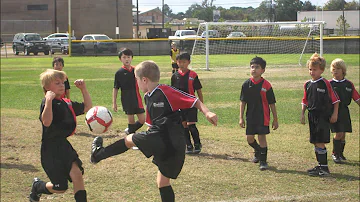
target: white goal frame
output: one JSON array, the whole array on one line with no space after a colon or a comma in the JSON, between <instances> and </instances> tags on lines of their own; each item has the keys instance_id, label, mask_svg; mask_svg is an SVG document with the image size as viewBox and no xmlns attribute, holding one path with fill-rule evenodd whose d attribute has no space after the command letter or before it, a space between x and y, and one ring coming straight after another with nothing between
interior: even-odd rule
<instances>
[{"instance_id":1,"label":"white goal frame","mask_svg":"<svg viewBox=\"0 0 360 202\"><path fill-rule=\"evenodd\" d=\"M281 26L288 25L312 25L316 24L320 25L318 26L320 34L319 44L320 48L319 53L321 57L323 54L323 31L325 22L323 21L299 22L301 21L288 21L286 22L208 22L200 23L198 28L198 34L197 32L198 37L197 39L198 39L202 38L199 36L203 33L199 33L199 30L200 32L202 26L205 26L205 36L203 40L205 40L205 44L206 64L206 70L209 70L209 53L210 55L209 48L209 34L208 30L210 25L221 25L242 26L252 26L250 25L258 26L277 25ZM312 31L312 28L311 28L308 35L303 49L299 59L299 65L301 65L300 62L310 35ZM194 54L195 48L197 41L196 38L192 49L192 54Z\"/></svg>"}]
</instances>

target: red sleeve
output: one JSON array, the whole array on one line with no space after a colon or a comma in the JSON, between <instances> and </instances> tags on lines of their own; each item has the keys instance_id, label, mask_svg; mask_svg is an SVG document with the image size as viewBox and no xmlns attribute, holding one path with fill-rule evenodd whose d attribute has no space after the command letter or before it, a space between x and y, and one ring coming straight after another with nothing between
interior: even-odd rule
<instances>
[{"instance_id":1,"label":"red sleeve","mask_svg":"<svg viewBox=\"0 0 360 202\"><path fill-rule=\"evenodd\" d=\"M146 108L146 115L145 124L150 127L152 126L152 121L148 112Z\"/></svg>"},{"instance_id":2,"label":"red sleeve","mask_svg":"<svg viewBox=\"0 0 360 202\"><path fill-rule=\"evenodd\" d=\"M358 101L360 99L360 95L359 94L355 88L352 82L348 81L351 83L352 87L352 98L354 101Z\"/></svg>"},{"instance_id":3,"label":"red sleeve","mask_svg":"<svg viewBox=\"0 0 360 202\"><path fill-rule=\"evenodd\" d=\"M329 81L324 79L323 81L325 82L328 92L332 102L332 104L335 104L336 102L340 102L340 100L337 94L336 93L333 89Z\"/></svg>"},{"instance_id":4,"label":"red sleeve","mask_svg":"<svg viewBox=\"0 0 360 202\"><path fill-rule=\"evenodd\" d=\"M194 107L195 104L198 99L194 96L179 90L170 86L164 85L160 85L159 88L164 94L168 101L172 109L172 111L176 111L180 109L186 109Z\"/></svg>"},{"instance_id":5,"label":"red sleeve","mask_svg":"<svg viewBox=\"0 0 360 202\"><path fill-rule=\"evenodd\" d=\"M308 83L305 83L304 86L304 94L302 100L302 104L307 106L308 104L308 102L306 94L306 84Z\"/></svg>"}]
</instances>

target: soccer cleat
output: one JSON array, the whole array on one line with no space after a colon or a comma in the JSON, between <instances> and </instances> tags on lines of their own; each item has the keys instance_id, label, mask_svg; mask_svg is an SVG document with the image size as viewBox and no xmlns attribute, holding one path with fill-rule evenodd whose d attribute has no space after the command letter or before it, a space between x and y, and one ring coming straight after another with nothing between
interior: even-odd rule
<instances>
[{"instance_id":1,"label":"soccer cleat","mask_svg":"<svg viewBox=\"0 0 360 202\"><path fill-rule=\"evenodd\" d=\"M332 156L333 161L337 164L341 164L342 162L341 158L339 157L340 156L333 153L331 156Z\"/></svg>"},{"instance_id":2,"label":"soccer cleat","mask_svg":"<svg viewBox=\"0 0 360 202\"><path fill-rule=\"evenodd\" d=\"M259 158L260 152L259 151L255 151L254 154L254 156L252 160L253 163L258 163L259 162Z\"/></svg>"},{"instance_id":3,"label":"soccer cleat","mask_svg":"<svg viewBox=\"0 0 360 202\"><path fill-rule=\"evenodd\" d=\"M269 169L268 168L268 164L264 161L260 161L260 165L259 168L261 171Z\"/></svg>"},{"instance_id":4,"label":"soccer cleat","mask_svg":"<svg viewBox=\"0 0 360 202\"><path fill-rule=\"evenodd\" d=\"M104 149L103 146L103 138L99 136L97 137L95 137L92 143L91 155L90 162L93 164L95 164L99 162L99 161L95 159L95 156L98 151L102 149Z\"/></svg>"},{"instance_id":5,"label":"soccer cleat","mask_svg":"<svg viewBox=\"0 0 360 202\"><path fill-rule=\"evenodd\" d=\"M200 153L202 148L202 144L200 143L198 144L194 144L194 149L193 153L195 154L199 154Z\"/></svg>"},{"instance_id":6,"label":"soccer cleat","mask_svg":"<svg viewBox=\"0 0 360 202\"><path fill-rule=\"evenodd\" d=\"M190 145L186 147L186 149L185 153L188 154L193 154L193 149L194 149L192 145Z\"/></svg>"},{"instance_id":7,"label":"soccer cleat","mask_svg":"<svg viewBox=\"0 0 360 202\"><path fill-rule=\"evenodd\" d=\"M339 155L340 160L345 161L347 160L345 156L342 154Z\"/></svg>"},{"instance_id":8,"label":"soccer cleat","mask_svg":"<svg viewBox=\"0 0 360 202\"><path fill-rule=\"evenodd\" d=\"M36 190L35 184L39 182L40 181L42 181L38 178L34 178L33 180L31 192L29 196L29 201L32 202L37 202L39 201L42 194L41 193L37 193Z\"/></svg>"},{"instance_id":9,"label":"soccer cleat","mask_svg":"<svg viewBox=\"0 0 360 202\"><path fill-rule=\"evenodd\" d=\"M314 168L310 169L307 171L309 176L326 176L330 174L330 172L327 166L315 166Z\"/></svg>"},{"instance_id":10,"label":"soccer cleat","mask_svg":"<svg viewBox=\"0 0 360 202\"><path fill-rule=\"evenodd\" d=\"M125 134L127 135L131 134L129 132L129 128L126 128L124 131Z\"/></svg>"}]
</instances>

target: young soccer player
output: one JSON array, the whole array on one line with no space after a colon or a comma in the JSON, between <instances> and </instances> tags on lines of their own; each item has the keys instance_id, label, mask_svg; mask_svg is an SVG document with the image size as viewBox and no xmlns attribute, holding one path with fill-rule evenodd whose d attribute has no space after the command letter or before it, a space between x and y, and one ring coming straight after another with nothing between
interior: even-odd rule
<instances>
[{"instance_id":1,"label":"young soccer player","mask_svg":"<svg viewBox=\"0 0 360 202\"><path fill-rule=\"evenodd\" d=\"M42 181L38 178L34 178L31 191L29 198L30 202L39 201L42 194L63 193L68 189L68 181L73 182L74 193L74 197L77 202L83 202L87 201L86 191L85 190L83 176L84 170L82 166L82 162L79 158L77 153L67 139L70 136L75 132L76 124L76 116L83 114L92 107L92 102L86 87L84 80L80 79L74 82L75 86L81 90L83 97L83 103L76 102L62 97L65 91L65 87L64 82L67 78L65 72L51 69L49 69L40 75L40 79L45 93L45 97L42 101L40 109L40 120L43 127L41 149L41 163L43 168L51 182L46 182Z\"/></svg>"},{"instance_id":2,"label":"young soccer player","mask_svg":"<svg viewBox=\"0 0 360 202\"><path fill-rule=\"evenodd\" d=\"M270 108L273 116L272 129L275 130L278 128L278 121L275 103L276 103L275 96L271 84L261 76L265 71L266 61L260 57L255 57L250 62L250 68L251 78L247 80L243 83L240 98L240 118L239 123L240 127L245 128L244 112L246 106L246 135L248 144L253 148L255 154L252 162L257 163L260 161L260 170L264 170L268 169L267 158L268 145L267 144L266 135L270 133L269 127L270 117ZM258 135L258 139L260 144L258 144L255 138L256 133Z\"/></svg>"},{"instance_id":3,"label":"young soccer player","mask_svg":"<svg viewBox=\"0 0 360 202\"><path fill-rule=\"evenodd\" d=\"M202 86L199 79L197 74L193 71L188 69L188 67L191 61L190 58L190 54L186 53L181 53L183 54L177 55L176 60L179 67L179 70L174 73L171 78L171 86L190 94L195 96L195 90L197 94L199 99L203 104L203 96L201 90ZM197 118L197 108L193 107L194 108L186 109L182 110L182 116L183 126L185 131L186 149L186 154L197 154L201 152L202 145L200 139L199 132L196 126ZM193 139L194 147L191 141L190 132Z\"/></svg>"},{"instance_id":4,"label":"young soccer player","mask_svg":"<svg viewBox=\"0 0 360 202\"><path fill-rule=\"evenodd\" d=\"M53 69L61 71L63 71L64 65L64 61L62 57L54 57L53 60L52 64L53 68ZM64 83L65 87L65 92L63 96L64 97L70 99L70 86L69 81L67 76L66 79Z\"/></svg>"},{"instance_id":5,"label":"young soccer player","mask_svg":"<svg viewBox=\"0 0 360 202\"><path fill-rule=\"evenodd\" d=\"M103 147L103 141L101 137L96 137L92 143L91 160L92 163L97 163L102 160L122 153L126 151L133 146L137 146L144 155L148 158L153 156L153 162L159 169L157 176L157 185L159 189L162 202L175 202L175 195L170 183L170 179L176 179L181 171L185 158L185 141L181 122L179 109L184 109L194 107L198 108L206 117L210 123L217 126L217 117L215 113L210 112L206 106L194 96L183 92L167 85L159 84L160 74L159 67L152 61L144 61L136 66L135 73L139 86L142 92L146 93L144 97L146 105L147 117L146 122L150 127L148 131L128 135L124 138L106 147Z\"/></svg>"},{"instance_id":6,"label":"young soccer player","mask_svg":"<svg viewBox=\"0 0 360 202\"><path fill-rule=\"evenodd\" d=\"M178 66L176 58L178 54L179 56L180 51L181 50L177 49L176 44L177 43L173 42L171 44L170 56L172 67L172 73L174 73L178 70L179 66Z\"/></svg>"},{"instance_id":7,"label":"young soccer player","mask_svg":"<svg viewBox=\"0 0 360 202\"><path fill-rule=\"evenodd\" d=\"M129 49L125 48L119 52L118 56L123 65L115 74L113 93L112 99L113 101L113 109L116 113L118 111L117 106L117 98L119 87L121 90L121 101L123 110L127 116L128 120L128 127L125 131L125 133L129 134L133 133L142 127L145 121L144 109L139 91L138 85L134 73L134 68L131 64L133 57L133 52ZM135 123L135 113L138 119Z\"/></svg>"},{"instance_id":8,"label":"young soccer player","mask_svg":"<svg viewBox=\"0 0 360 202\"><path fill-rule=\"evenodd\" d=\"M346 159L343 154L345 146L345 132L352 132L352 128L350 115L349 111L348 106L351 102L352 98L360 107L360 95L356 90L352 82L345 78L346 74L346 67L345 63L342 59L336 58L338 59L333 60L330 67L330 70L333 76L333 79L329 81L331 85L339 97L341 101L339 105L337 122L330 124L331 132L336 133L333 139L333 147L332 158L335 163L341 163Z\"/></svg>"},{"instance_id":9,"label":"young soccer player","mask_svg":"<svg viewBox=\"0 0 360 202\"><path fill-rule=\"evenodd\" d=\"M321 76L324 71L326 65L326 61L316 53L314 53L307 62L307 65L311 79L304 84L304 95L302 101L301 123L305 125L305 111L308 110L308 117L310 133L310 143L314 144L315 153L318 164L319 165L307 171L310 176L325 176L330 174L328 167L327 152L325 144L330 142L330 123L334 123L337 121L339 100L336 94L333 90L330 83Z\"/></svg>"}]
</instances>

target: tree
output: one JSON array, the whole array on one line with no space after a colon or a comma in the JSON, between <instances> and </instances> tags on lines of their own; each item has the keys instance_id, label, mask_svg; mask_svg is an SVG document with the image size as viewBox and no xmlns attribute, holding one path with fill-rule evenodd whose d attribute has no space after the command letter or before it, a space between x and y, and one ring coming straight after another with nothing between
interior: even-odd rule
<instances>
[{"instance_id":1,"label":"tree","mask_svg":"<svg viewBox=\"0 0 360 202\"><path fill-rule=\"evenodd\" d=\"M316 10L316 6L315 5L311 5L313 4L309 1L305 1L303 4L302 11L315 11Z\"/></svg>"},{"instance_id":2,"label":"tree","mask_svg":"<svg viewBox=\"0 0 360 202\"><path fill-rule=\"evenodd\" d=\"M266 21L264 20L268 19L268 15L269 9L267 7L267 1L262 1L259 6L259 7L255 9L255 15L253 17L255 22L256 21Z\"/></svg>"},{"instance_id":3,"label":"tree","mask_svg":"<svg viewBox=\"0 0 360 202\"><path fill-rule=\"evenodd\" d=\"M359 10L360 8L360 3L358 1L354 0L351 2L347 2L345 5L345 10Z\"/></svg>"},{"instance_id":4,"label":"tree","mask_svg":"<svg viewBox=\"0 0 360 202\"><path fill-rule=\"evenodd\" d=\"M335 11L341 10L343 9L343 5L347 5L346 4L345 0L330 0L325 4L324 9L324 10Z\"/></svg>"},{"instance_id":5,"label":"tree","mask_svg":"<svg viewBox=\"0 0 360 202\"><path fill-rule=\"evenodd\" d=\"M172 13L172 9L170 9L170 7L166 4L164 4L164 10L163 11L165 15L169 17L173 17L175 15Z\"/></svg>"},{"instance_id":6,"label":"tree","mask_svg":"<svg viewBox=\"0 0 360 202\"><path fill-rule=\"evenodd\" d=\"M338 19L337 18L337 23L336 25L339 29L339 35L343 35L345 36L348 29L349 27L350 29L350 25L347 22L347 21L343 15L340 15Z\"/></svg>"},{"instance_id":7,"label":"tree","mask_svg":"<svg viewBox=\"0 0 360 202\"><path fill-rule=\"evenodd\" d=\"M297 19L297 11L299 11L302 9L303 5L303 3L299 0L275 0L276 4L276 5L275 13L277 21L296 21Z\"/></svg>"}]
</instances>

